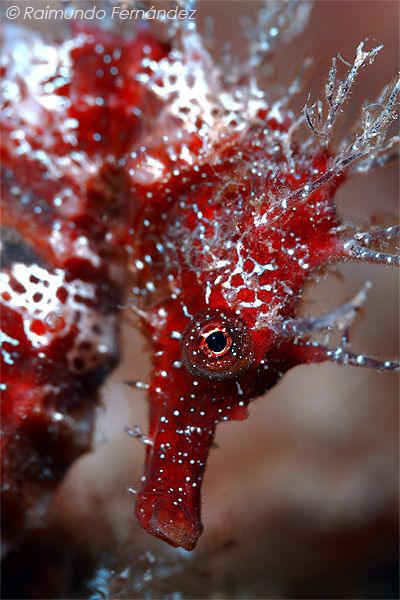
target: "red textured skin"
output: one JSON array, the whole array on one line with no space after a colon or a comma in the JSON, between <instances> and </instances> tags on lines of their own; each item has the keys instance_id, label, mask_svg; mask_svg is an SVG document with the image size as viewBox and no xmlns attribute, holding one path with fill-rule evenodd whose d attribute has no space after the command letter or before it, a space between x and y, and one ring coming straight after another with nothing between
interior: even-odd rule
<instances>
[{"instance_id":1,"label":"red textured skin","mask_svg":"<svg viewBox=\"0 0 400 600\"><path fill-rule=\"evenodd\" d=\"M283 185L290 191L328 171L331 156L322 152L317 155L294 154L295 173L291 172L284 156L272 154L270 141L273 131L287 131L291 123L287 114L278 122L265 106L244 133L224 131L207 152L200 131L205 122L200 116L191 132L176 115L162 117L167 102L136 78L144 55L157 63L164 57L173 62L169 49L144 32L131 42L100 31L78 34L68 55L72 62L66 80L47 93L43 79L39 85L42 96L69 99L68 107L55 113L45 108L11 69L4 74L20 88L21 98L4 112L2 152L4 191L3 223L22 239L31 262L41 264L49 274L59 268L69 282L92 283L95 294L87 309L95 319L117 314L129 273L135 278L132 302L139 308L141 326L151 345L153 372L150 389L150 427L144 479L137 498L136 515L143 528L172 545L193 549L201 532L200 505L201 483L215 428L219 421L245 419L248 402L274 385L290 367L311 360L300 348L282 340L269 325L282 319L295 317L303 286L311 274L340 255L341 243L334 229L339 225L332 196L344 177L319 188L294 213L275 208L267 222L255 227ZM75 322L39 351L28 342L19 312L9 307L2 311L3 331L19 343L18 347L5 343L14 363L2 371L7 389L3 407L3 490L10 533L31 526L29 512L60 479L69 463L89 446L92 414L98 387L116 359L115 352L107 351L96 368L80 374L72 372L65 356L82 330ZM182 338L171 337L171 331L183 335L197 314L217 309L229 318L239 314L251 337L253 356L250 367L231 381L216 381L194 376L182 359ZM206 60L201 49L187 46L187 57L196 78L196 64ZM8 135L23 129L31 151L18 153L18 142ZM65 118L77 119L74 143L65 140ZM255 288L245 274L269 264L273 267L257 274ZM90 255L78 252L77 239L82 236L88 239ZM53 199L67 186L72 194L57 207ZM249 164L260 161L264 177L251 176ZM26 117L26 98L35 108L37 119ZM56 314L62 318L70 303L60 301ZM68 417L68 421L54 422L53 411ZM36 149L46 152L47 162L32 154ZM62 171L58 178L51 177L52 164ZM255 203L253 193L271 195ZM233 274L238 266L239 241L242 273ZM85 423L85 435L77 433L79 422ZM16 183L21 191L17 201L12 190ZM20 200L25 191L31 196L27 204ZM268 310L269 317L259 322L261 312ZM59 158L72 158L73 164L60 162ZM60 232L54 244L54 223ZM28 61L27 69L35 72L35 64Z\"/></svg>"},{"instance_id":2,"label":"red textured skin","mask_svg":"<svg viewBox=\"0 0 400 600\"><path fill-rule=\"evenodd\" d=\"M98 387L118 359L113 338L116 334L116 319L126 283L126 258L123 244L132 219L133 203L124 193L125 177L118 165L118 158L128 143L134 146L143 131L143 122L130 110L147 102L145 92L134 78L146 46L154 59L165 55L166 49L145 32L134 42L122 42L115 37L99 31L94 35L78 33L72 42L69 68L60 60L51 77L40 77L37 54L45 65L50 51L60 52L58 44L42 47L42 41L31 33L15 29L10 32L6 53L8 63L3 73L6 83L18 86L17 100L4 99L1 136L3 240L6 246L6 255L2 262L3 272L8 277L16 264L39 265L45 278L61 273L65 284L52 291L58 299L52 312L44 319L34 319L34 306L28 307L28 318L32 320L31 332L47 334L47 341L38 348L34 347L23 328L23 316L5 290L2 296L2 331L15 342L4 341L2 359L9 354L12 362L2 361L2 479L3 535L12 537L14 542L30 528L41 524L52 492L71 462L89 448ZM107 318L114 332L105 334L110 346L105 353L98 353L95 367L78 374L72 371L67 356L81 333L80 343L90 341L92 332L83 330L70 313L71 292L67 287L76 284L77 290L84 284L90 284L93 296L82 304L87 317L100 327ZM38 84L30 89L15 68L12 52L18 45L23 48L26 74L37 75ZM103 44L105 53L115 51L117 40L121 57L106 69L102 54L93 51L96 44ZM64 104L59 111L44 108L42 98L62 97ZM65 134L67 119L79 119L79 127L72 129L77 138L69 141ZM101 127L105 143L94 142L94 127ZM119 85L109 69L117 64L119 68ZM53 201L66 189L70 194L59 204ZM91 78L87 74L102 68L104 76ZM80 251L78 241L83 238L87 241L87 250ZM19 152L22 138L29 146L29 151ZM52 93L44 91L51 82L57 82ZM103 104L97 107L94 101L98 97L103 98ZM11 285L18 291L23 291L15 280ZM122 120L127 125L123 131L117 126ZM63 70L67 69L66 81L61 80Z\"/></svg>"},{"instance_id":3,"label":"red textured skin","mask_svg":"<svg viewBox=\"0 0 400 600\"><path fill-rule=\"evenodd\" d=\"M147 449L146 476L137 500L136 514L143 527L170 543L192 550L202 529L200 517L200 487L216 424L223 420L238 420L246 418L248 402L274 385L288 369L304 360L298 349L290 344L286 344L268 327L255 327L258 308L242 308L239 300L254 301L254 294L244 290L237 302L227 302L223 295L221 285L214 285L207 304L204 293L207 270L198 278L191 270L185 268L177 278L182 297L157 304L146 320L146 331L153 344L153 376L150 391L151 404L149 436L155 444ZM223 195L218 203L214 200L219 183L219 173L206 167L207 181L202 185L196 172L187 173L187 187L176 193L174 204L164 224L157 219L159 208L144 207L142 217L151 223L136 250L136 256L142 259L146 253L157 257L159 253L150 239L174 242L170 230L178 224L189 232L196 226L191 207L195 203L200 212L217 222L229 225L227 234L242 235L245 255L263 264L273 257L277 268L273 278L282 279L293 291L293 298L282 289L276 294L265 291L261 300L280 307L277 317L294 318L301 292L306 279L303 269L288 256L280 253L281 235L264 226L255 237L251 225L254 210L245 194L232 200L230 207L233 215L230 222L224 213L229 202L228 195ZM180 339L171 339L171 330L183 333L191 321L183 312L179 300L184 302L189 313L194 316L208 309L220 308L227 315L233 315L237 310L251 332L255 353L252 366L244 375L229 382L208 382L194 376L183 367L174 369L173 362L183 360ZM337 245L337 239L333 231L338 224L332 199L334 188L319 190L310 198L310 202L319 201L322 208L320 216L311 223L309 219L316 212L307 205L283 224L287 233L293 231L306 246L310 273L329 261ZM238 167L228 165L228 158L239 150L234 144L225 154L225 160L218 167L226 177L238 178ZM164 263L160 263L160 274L153 264L158 262L154 259L152 265L140 271L140 279L154 281L163 280ZM186 211L178 207L180 199L187 198L193 174L196 188L191 194ZM310 162L322 172L326 168L327 157L321 156ZM234 248L221 254L235 269L236 263ZM181 264L186 263L183 251L172 259ZM161 305L167 313L166 319L160 319L157 312ZM267 284L271 279L271 272L266 272L264 281L258 283ZM267 368L259 365L262 358L266 358ZM191 434L182 434L189 427L195 428ZM241 141L239 148L248 150L245 142ZM266 240L271 248L266 250ZM168 374L167 378L162 376L163 371ZM243 208L237 205L243 201Z\"/></svg>"}]
</instances>

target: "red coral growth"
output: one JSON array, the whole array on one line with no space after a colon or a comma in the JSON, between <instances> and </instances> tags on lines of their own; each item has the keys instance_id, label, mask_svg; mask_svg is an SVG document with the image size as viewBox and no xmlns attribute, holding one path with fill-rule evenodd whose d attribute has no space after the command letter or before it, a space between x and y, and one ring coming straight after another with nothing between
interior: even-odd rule
<instances>
[{"instance_id":1,"label":"red coral growth","mask_svg":"<svg viewBox=\"0 0 400 600\"><path fill-rule=\"evenodd\" d=\"M351 257L390 263L397 259L364 247L375 240L368 234L350 235L335 212L334 193L357 160L361 164L385 151L384 136L391 121L397 88L393 87L381 100L382 110L338 156L330 144L330 132L360 66L377 54L358 49L355 65L343 82L331 70L328 89L329 109L326 128L308 106L304 116L323 144L293 141L296 123L285 103L271 103L258 87L251 70L247 83L225 83L194 31L181 31L181 48L169 49L142 31L134 40L122 40L111 34L98 31L78 34L64 44L47 46L29 34L14 35L8 50L9 62L5 75L10 91L4 107L3 151L6 242L11 260L3 275L5 349L4 458L6 508L11 531L54 486L72 460L89 445L92 414L98 386L115 361L116 317L129 270L134 280L130 302L151 345L154 372L149 387L150 423L145 473L135 509L141 526L172 545L193 549L201 532L200 488L216 425L221 421L246 418L248 402L275 384L289 368L301 363L331 360L394 370L396 363L352 354L345 346L329 350L308 338L315 331L337 328L345 333L365 297L364 291L331 314L313 319L298 319L298 306L306 280L324 265ZM15 48L23 48L28 63L20 65L15 57ZM395 228L376 233L376 239L392 237Z\"/></svg>"}]
</instances>

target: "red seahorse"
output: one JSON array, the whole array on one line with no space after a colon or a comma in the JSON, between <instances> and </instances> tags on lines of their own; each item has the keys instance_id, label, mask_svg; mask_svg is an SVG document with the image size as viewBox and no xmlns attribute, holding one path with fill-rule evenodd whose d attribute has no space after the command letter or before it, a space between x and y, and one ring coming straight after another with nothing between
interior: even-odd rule
<instances>
[{"instance_id":1,"label":"red seahorse","mask_svg":"<svg viewBox=\"0 0 400 600\"><path fill-rule=\"evenodd\" d=\"M389 238L399 231L394 227L371 234L350 234L340 221L334 205L334 193L357 161L380 151L379 146L370 147L377 126L383 135L390 123L398 85L388 88L386 101L372 123L338 155L328 142L332 126L359 67L373 58L378 49L367 52L360 43L354 63L343 81L336 80L331 72L327 121L317 131L311 107L303 115L323 143L307 147L293 141L293 115L277 103L270 105L256 87L238 89L230 96L219 94L208 100L218 81L217 73L204 66L205 56L195 71L192 64L182 74L182 64L190 51L203 54L196 37L186 38L187 52L175 65L153 65L153 81L163 78L163 93L172 73L176 75L180 93L172 103L171 114L183 112L203 141L193 148L193 140L172 131L162 144L150 142L133 157L130 168L134 193L143 205L136 222L132 261L137 277L132 300L153 350L153 376L149 387L150 421L145 472L136 505L136 516L143 527L171 544L193 550L201 531L200 490L207 457L218 422L246 418L248 402L272 387L287 370L298 364L329 360L391 370L399 364L354 354L345 347L327 348L308 338L314 331L338 328L345 332L365 299L365 289L333 313L314 319L298 319L297 314L302 291L309 276L322 266L352 258L399 264L399 259L365 247L375 239ZM204 80L211 82L204 92Z\"/></svg>"},{"instance_id":2,"label":"red seahorse","mask_svg":"<svg viewBox=\"0 0 400 600\"><path fill-rule=\"evenodd\" d=\"M193 549L201 532L200 507L201 482L216 425L221 421L246 418L249 401L271 388L288 369L301 363L329 360L391 370L398 364L353 354L347 347L347 330L365 298L365 291L330 314L312 319L298 319L298 306L304 286L311 274L325 265L350 259L399 264L398 258L367 247L398 232L398 228L356 233L342 224L335 210L334 192L352 170L369 168L384 159L395 141L384 137L393 119L398 83L388 87L373 109L366 108L364 128L337 151L331 141L332 130L360 67L373 59L378 49L366 52L360 43L354 64L340 81L334 60L326 87L328 111L324 122L319 104L307 108L298 120L284 102L271 102L257 83L256 68L280 31L270 27L269 38L253 48L250 62L224 79L192 28L181 29L176 48L159 42L149 32L140 30L135 38L124 39L108 32L84 30L62 44L48 44L29 33L12 33L4 77L3 163L5 244L8 258L2 277L4 349L4 494L9 532L28 526L36 505L41 505L72 459L89 446L92 414L97 388L116 359L117 314L129 273L135 278L129 300L150 343L154 372L148 388L150 416L145 473L135 508L140 525L172 545ZM329 349L311 340L312 333L334 328L343 331L343 346ZM313 131L303 143L298 131L304 121Z\"/></svg>"}]
</instances>

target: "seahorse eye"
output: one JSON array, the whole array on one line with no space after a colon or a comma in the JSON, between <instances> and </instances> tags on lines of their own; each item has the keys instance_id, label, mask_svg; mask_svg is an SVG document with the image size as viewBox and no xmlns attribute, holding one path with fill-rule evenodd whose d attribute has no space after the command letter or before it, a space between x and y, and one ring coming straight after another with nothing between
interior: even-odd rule
<instances>
[{"instance_id":1,"label":"seahorse eye","mask_svg":"<svg viewBox=\"0 0 400 600\"><path fill-rule=\"evenodd\" d=\"M253 357L253 349L250 335L244 322L235 315L227 315L218 309L204 312L196 316L185 332L182 342L182 351L184 363L189 371L193 374L200 377L217 380L225 380L232 379L243 373L251 364Z\"/></svg>"},{"instance_id":2,"label":"seahorse eye","mask_svg":"<svg viewBox=\"0 0 400 600\"><path fill-rule=\"evenodd\" d=\"M217 323L206 326L201 333L200 348L207 356L214 357L219 357L223 356L228 352L232 345L232 339L227 329L220 324Z\"/></svg>"}]
</instances>

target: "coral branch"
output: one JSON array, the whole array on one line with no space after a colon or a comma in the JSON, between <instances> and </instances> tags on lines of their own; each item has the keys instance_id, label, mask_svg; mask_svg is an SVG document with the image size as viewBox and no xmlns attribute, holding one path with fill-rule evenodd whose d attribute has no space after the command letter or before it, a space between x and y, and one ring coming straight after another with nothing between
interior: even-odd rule
<instances>
[{"instance_id":1,"label":"coral branch","mask_svg":"<svg viewBox=\"0 0 400 600\"><path fill-rule=\"evenodd\" d=\"M279 199L280 209L284 212L292 211L307 202L311 194L345 171L351 173L357 171L364 173L376 166L382 164L392 157L394 145L398 142L400 138L396 135L386 140L386 134L391 124L397 117L395 110L400 89L400 78L386 87L376 103L368 105L363 110L362 123L362 130L351 142L345 141L341 144L342 148L325 171L313 180L311 179L285 197ZM336 118L333 114L329 119L329 128L322 124L322 111L321 104L316 104L318 112L312 118L309 108L304 111L306 121L316 135L328 141L327 130L331 131ZM276 210L277 206L273 204L271 208L265 212L260 222L273 224L277 220L282 218L281 212ZM350 80L347 84L342 86L342 94L350 89ZM368 53L370 60L375 56L377 49ZM351 80L351 86L354 79L354 74Z\"/></svg>"},{"instance_id":2,"label":"coral branch","mask_svg":"<svg viewBox=\"0 0 400 600\"><path fill-rule=\"evenodd\" d=\"M369 244L376 241L385 240L389 240L394 238L400 236L400 226L392 226L382 229L377 229L372 231L366 232L359 232L355 234L354 239L361 241L365 244Z\"/></svg>"},{"instance_id":3,"label":"coral branch","mask_svg":"<svg viewBox=\"0 0 400 600\"><path fill-rule=\"evenodd\" d=\"M135 389L146 390L148 390L150 386L148 383L143 382L139 381L129 380L130 381L126 381L122 382L124 383L128 386Z\"/></svg>"},{"instance_id":4,"label":"coral branch","mask_svg":"<svg viewBox=\"0 0 400 600\"><path fill-rule=\"evenodd\" d=\"M328 348L316 342L302 342L297 344L298 348L301 349L301 358L300 363L316 363L328 361L343 365L349 365L369 368L381 371L400 371L400 361L396 360L382 360L359 353L359 354L349 351L343 347L333 348Z\"/></svg>"},{"instance_id":5,"label":"coral branch","mask_svg":"<svg viewBox=\"0 0 400 600\"><path fill-rule=\"evenodd\" d=\"M276 48L278 43L282 41L287 42L302 31L308 19L312 6L310 2L300 2L297 0L291 0L287 2L265 2L262 10L258 12L256 25L247 23L247 35L250 41L249 56L249 67L257 67L262 66L266 59Z\"/></svg>"},{"instance_id":6,"label":"coral branch","mask_svg":"<svg viewBox=\"0 0 400 600\"><path fill-rule=\"evenodd\" d=\"M370 232L362 232L355 234L353 238L343 243L343 251L345 255L351 258L368 262L393 266L400 266L400 255L396 255L378 251L365 247L374 242L381 240L388 240L400 235L400 226L392 226L387 228Z\"/></svg>"},{"instance_id":7,"label":"coral branch","mask_svg":"<svg viewBox=\"0 0 400 600\"><path fill-rule=\"evenodd\" d=\"M348 331L357 314L366 302L367 292L371 287L371 282L366 282L362 289L348 302L324 315L312 318L296 319L289 319L277 325L274 329L278 334L288 338L297 338L293 343L293 350L297 364L331 361L338 364L364 367L382 371L400 371L400 361L381 360L362 354L353 352L347 349L348 343ZM343 333L341 346L334 348L329 348L320 343L308 340L304 341L298 339L319 331L329 331L335 328ZM378 235L375 231L371 236ZM384 230L388 236L391 234Z\"/></svg>"},{"instance_id":8,"label":"coral branch","mask_svg":"<svg viewBox=\"0 0 400 600\"><path fill-rule=\"evenodd\" d=\"M396 81L386 87L377 102L364 107L361 124L362 128L361 132L343 154L343 158L347 158L347 164L353 163L364 156L368 156L370 163L378 157L385 156L399 140L399 136L394 136L386 140L386 135L389 128L392 123L397 117L395 109L400 91L400 77ZM364 173L367 169L367 163L364 163L363 168Z\"/></svg>"},{"instance_id":9,"label":"coral branch","mask_svg":"<svg viewBox=\"0 0 400 600\"><path fill-rule=\"evenodd\" d=\"M278 324L274 329L278 333L286 337L302 337L317 331L329 330L336 328L340 331L346 331L353 322L358 312L365 304L367 297L367 293L371 286L371 282L366 282L362 289L348 302L329 312L324 315L309 318L297 319L289 319Z\"/></svg>"},{"instance_id":10,"label":"coral branch","mask_svg":"<svg viewBox=\"0 0 400 600\"><path fill-rule=\"evenodd\" d=\"M127 434L135 439L136 439L145 445L151 446L154 444L153 443L152 439L145 435L142 431L139 425L134 425L134 427L133 428L126 426L124 429Z\"/></svg>"},{"instance_id":11,"label":"coral branch","mask_svg":"<svg viewBox=\"0 0 400 600\"><path fill-rule=\"evenodd\" d=\"M328 108L328 113L323 123L323 108L322 103L319 99L310 107L307 102L304 108L307 123L314 134L321 137L324 147L329 144L333 127L341 111L342 106L348 99L352 88L359 71L367 62L371 64L380 50L383 48L383 44L378 46L369 51L364 50L365 41L362 41L357 48L354 63L351 65L339 55L333 58L331 66L325 86L325 97ZM338 60L349 67L346 77L342 80L338 79Z\"/></svg>"}]
</instances>

